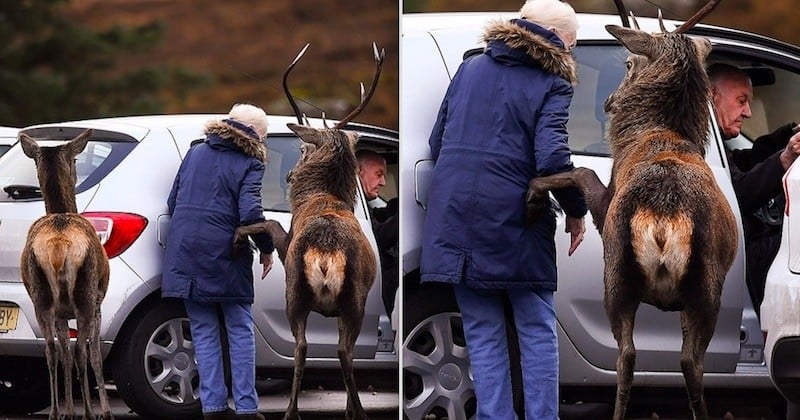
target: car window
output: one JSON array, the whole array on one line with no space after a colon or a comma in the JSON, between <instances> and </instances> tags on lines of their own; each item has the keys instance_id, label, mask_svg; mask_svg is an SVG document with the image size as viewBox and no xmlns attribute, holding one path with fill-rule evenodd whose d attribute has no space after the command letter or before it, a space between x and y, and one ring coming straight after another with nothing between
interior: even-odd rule
<instances>
[{"instance_id":1,"label":"car window","mask_svg":"<svg viewBox=\"0 0 800 420\"><path fill-rule=\"evenodd\" d=\"M751 141L764 134L769 133L790 122L800 122L800 75L797 70L781 68L767 64L758 64L758 67L771 69L775 76L775 83L759 86L754 86L754 95L751 104L752 117L744 121L742 128L742 134ZM752 67L753 62L749 61L745 63L732 62L736 65Z\"/></svg>"},{"instance_id":2,"label":"car window","mask_svg":"<svg viewBox=\"0 0 800 420\"><path fill-rule=\"evenodd\" d=\"M93 139L88 142L83 152L76 156L76 168L77 174L76 193L80 193L94 186L118 164L133 148L137 144L133 142L117 141L105 141L101 138ZM0 201L17 201L21 199L42 200L41 194L38 190L39 184L35 166L33 160L27 157L19 145L15 145L4 156L3 163L0 167L0 190L6 191L0 194ZM63 144L64 140L42 140L37 143L42 147L48 147ZM30 188L16 188L16 195L8 186L21 186Z\"/></svg>"},{"instance_id":3,"label":"car window","mask_svg":"<svg viewBox=\"0 0 800 420\"><path fill-rule=\"evenodd\" d=\"M268 156L264 176L262 182L261 194L263 210L274 211L289 212L290 210L288 199L288 193L289 187L286 180L286 176L290 169L294 167L300 155L300 140L293 136L269 136L267 142Z\"/></svg>"},{"instance_id":4,"label":"car window","mask_svg":"<svg viewBox=\"0 0 800 420\"><path fill-rule=\"evenodd\" d=\"M580 45L572 52L577 65L578 79L570 109L570 114L567 130L569 134L569 144L573 153L580 154L606 156L610 155L608 144L605 140L605 133L607 118L604 108L604 103L607 97L617 88L625 74L625 68L624 63L628 53L623 47L614 45Z\"/></svg>"}]
</instances>

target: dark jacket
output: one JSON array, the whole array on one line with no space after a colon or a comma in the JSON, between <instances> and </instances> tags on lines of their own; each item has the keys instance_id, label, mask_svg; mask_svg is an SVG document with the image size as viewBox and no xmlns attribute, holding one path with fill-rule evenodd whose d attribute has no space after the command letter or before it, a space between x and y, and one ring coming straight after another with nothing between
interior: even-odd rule
<instances>
[{"instance_id":1,"label":"dark jacket","mask_svg":"<svg viewBox=\"0 0 800 420\"><path fill-rule=\"evenodd\" d=\"M576 74L574 60L554 33L525 20L491 22L483 35L487 45L483 53L468 59L461 64L446 93L429 141L435 164L424 228L421 264L422 280L466 285L475 288L495 288L536 287L547 290L556 290L555 219L553 214L525 228L525 197L528 181L534 177L572 170L566 127ZM582 195L576 188L553 192L566 214L580 218L587 211Z\"/></svg>"},{"instance_id":2,"label":"dark jacket","mask_svg":"<svg viewBox=\"0 0 800 420\"><path fill-rule=\"evenodd\" d=\"M206 128L206 140L190 148L177 173L168 201L168 211L172 215L166 249L162 282L162 297L188 298L202 302L229 302L252 303L254 296L252 265L253 257L251 252L239 253L237 258L232 258L232 237L236 227L263 220L260 190L266 159L266 148L255 132L244 124L231 119L209 123ZM266 233L253 238L261 252L271 253L274 249L272 238Z\"/></svg>"},{"instance_id":3,"label":"dark jacket","mask_svg":"<svg viewBox=\"0 0 800 420\"><path fill-rule=\"evenodd\" d=\"M751 149L739 149L728 152L728 160L733 163L730 167L732 182L742 214L747 215L751 214L764 205L771 199L782 193L782 178L785 172L779 157L792 135L793 124L787 124L770 133L756 139Z\"/></svg>"}]
</instances>

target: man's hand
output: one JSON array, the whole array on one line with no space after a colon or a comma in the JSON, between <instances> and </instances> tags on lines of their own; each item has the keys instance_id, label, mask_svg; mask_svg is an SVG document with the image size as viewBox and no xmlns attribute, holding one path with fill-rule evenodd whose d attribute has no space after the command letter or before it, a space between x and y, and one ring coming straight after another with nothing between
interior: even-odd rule
<instances>
[{"instance_id":1,"label":"man's hand","mask_svg":"<svg viewBox=\"0 0 800 420\"><path fill-rule=\"evenodd\" d=\"M784 170L788 170L789 167L800 154L800 131L791 137L786 147L780 155L780 160Z\"/></svg>"},{"instance_id":2,"label":"man's hand","mask_svg":"<svg viewBox=\"0 0 800 420\"><path fill-rule=\"evenodd\" d=\"M273 264L273 258L272 253L260 253L260 261L263 266L263 269L261 277L262 281L265 278L271 269Z\"/></svg>"},{"instance_id":3,"label":"man's hand","mask_svg":"<svg viewBox=\"0 0 800 420\"><path fill-rule=\"evenodd\" d=\"M566 219L565 232L570 233L571 238L571 242L570 247L568 252L568 256L571 256L583 240L585 231L585 222L583 217L579 218L574 218L567 216Z\"/></svg>"}]
</instances>

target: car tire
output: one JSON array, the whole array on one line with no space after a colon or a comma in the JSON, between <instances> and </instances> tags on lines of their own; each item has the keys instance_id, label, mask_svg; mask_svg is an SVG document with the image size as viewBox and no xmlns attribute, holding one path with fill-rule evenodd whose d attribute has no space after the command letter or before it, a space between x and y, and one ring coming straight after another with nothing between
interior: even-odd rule
<instances>
[{"instance_id":1,"label":"car tire","mask_svg":"<svg viewBox=\"0 0 800 420\"><path fill-rule=\"evenodd\" d=\"M112 372L120 396L131 409L146 418L169 419L179 419L198 418L202 412L199 397L199 376L196 365L188 318L181 301L155 299L141 311L137 312L133 321L119 335Z\"/></svg>"},{"instance_id":2,"label":"car tire","mask_svg":"<svg viewBox=\"0 0 800 420\"><path fill-rule=\"evenodd\" d=\"M403 367L404 417L412 419L470 419L475 418L476 402L461 318L458 307L449 287L428 284L414 288L407 288L404 292L404 301L408 304L403 312L404 331L403 338Z\"/></svg>"},{"instance_id":3,"label":"car tire","mask_svg":"<svg viewBox=\"0 0 800 420\"><path fill-rule=\"evenodd\" d=\"M40 411L48 407L50 403L49 374L45 358L9 357L2 357L0 361L0 407L5 414L27 414Z\"/></svg>"}]
</instances>

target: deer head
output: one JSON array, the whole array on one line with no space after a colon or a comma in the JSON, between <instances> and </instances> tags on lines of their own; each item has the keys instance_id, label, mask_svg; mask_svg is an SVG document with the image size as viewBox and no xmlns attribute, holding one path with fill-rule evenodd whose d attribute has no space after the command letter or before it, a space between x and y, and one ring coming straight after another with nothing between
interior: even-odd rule
<instances>
[{"instance_id":1,"label":"deer head","mask_svg":"<svg viewBox=\"0 0 800 420\"><path fill-rule=\"evenodd\" d=\"M623 44L632 54L626 60L627 72L616 91L609 96L605 103L605 110L612 119L617 115L619 124L614 128L622 132L629 132L646 127L648 123L656 123L674 130L691 139L704 140L708 117L708 81L705 71L705 60L711 50L711 43L706 38L689 38L683 34L706 16L720 1L712 0L698 12L673 32L663 31L663 20L660 25L663 32L652 34L639 30L636 20L632 17L633 29L608 24L605 29ZM628 136L615 135L611 138L624 138ZM676 108L684 111L677 113Z\"/></svg>"},{"instance_id":2,"label":"deer head","mask_svg":"<svg viewBox=\"0 0 800 420\"><path fill-rule=\"evenodd\" d=\"M77 180L77 174L75 164L75 157L83 151L93 133L92 129L88 129L65 144L52 147L40 147L34 139L24 133L20 134L19 140L25 155L34 160L37 169L37 173L47 213L77 212L77 206L75 200L75 188Z\"/></svg>"},{"instance_id":3,"label":"deer head","mask_svg":"<svg viewBox=\"0 0 800 420\"><path fill-rule=\"evenodd\" d=\"M385 55L385 51L373 43L373 53L376 65L372 81L369 90L365 92L363 82L361 86L361 99L359 105L331 128L327 128L324 111L322 115L325 128L319 129L308 126L306 118L300 111L289 89L287 80L289 74L308 49L309 43L304 46L283 74L283 87L288 100L296 116L298 124L291 124L286 125L302 140L301 155L297 164L287 175L287 181L291 184L298 169L307 165L332 164L331 157L335 156L345 160L355 162L355 146L359 139L358 134L352 131L341 129L364 109L373 95L379 79Z\"/></svg>"}]
</instances>

